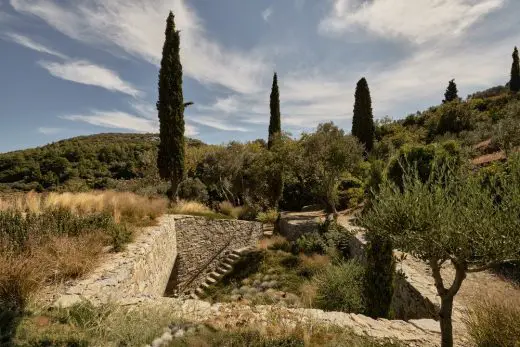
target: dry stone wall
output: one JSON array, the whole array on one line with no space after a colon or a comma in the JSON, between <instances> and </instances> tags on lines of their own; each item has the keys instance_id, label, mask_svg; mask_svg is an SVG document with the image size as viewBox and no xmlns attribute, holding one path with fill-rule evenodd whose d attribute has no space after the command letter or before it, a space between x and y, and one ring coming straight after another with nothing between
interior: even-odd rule
<instances>
[{"instance_id":1,"label":"dry stone wall","mask_svg":"<svg viewBox=\"0 0 520 347\"><path fill-rule=\"evenodd\" d=\"M200 217L185 216L176 218L177 246L178 251L176 275L177 280L176 287L181 292L197 288L205 279L208 274L214 271L216 267L225 256L226 252L250 246L254 246L263 234L263 223L246 221L228 220L210 220Z\"/></svg>"},{"instance_id":2,"label":"dry stone wall","mask_svg":"<svg viewBox=\"0 0 520 347\"><path fill-rule=\"evenodd\" d=\"M95 304L101 304L109 302L116 302L137 296L152 297L162 296L165 289L177 255L175 216L168 215L160 218L158 225L143 229L137 239L127 246L126 250L120 253L107 255L100 266L93 271L87 278L73 283L65 289L65 294L57 300L56 305L69 306L85 298Z\"/></svg>"}]
</instances>

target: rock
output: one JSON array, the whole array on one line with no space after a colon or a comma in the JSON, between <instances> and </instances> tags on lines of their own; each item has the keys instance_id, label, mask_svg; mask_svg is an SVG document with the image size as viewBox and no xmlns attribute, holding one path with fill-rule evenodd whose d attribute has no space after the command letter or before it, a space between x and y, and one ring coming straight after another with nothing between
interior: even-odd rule
<instances>
[{"instance_id":1,"label":"rock","mask_svg":"<svg viewBox=\"0 0 520 347\"><path fill-rule=\"evenodd\" d=\"M80 303L84 301L79 295L73 294L71 295L65 295L60 297L53 305L54 307L61 308L68 308Z\"/></svg>"},{"instance_id":2,"label":"rock","mask_svg":"<svg viewBox=\"0 0 520 347\"><path fill-rule=\"evenodd\" d=\"M179 330L176 332L175 331L174 337L177 338L181 338L185 335L185 331L181 329Z\"/></svg>"}]
</instances>

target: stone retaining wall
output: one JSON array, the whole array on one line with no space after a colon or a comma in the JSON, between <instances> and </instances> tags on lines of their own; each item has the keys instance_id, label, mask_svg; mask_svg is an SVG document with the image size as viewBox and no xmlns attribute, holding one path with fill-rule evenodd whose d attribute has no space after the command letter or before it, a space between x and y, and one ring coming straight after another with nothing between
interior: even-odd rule
<instances>
[{"instance_id":1,"label":"stone retaining wall","mask_svg":"<svg viewBox=\"0 0 520 347\"><path fill-rule=\"evenodd\" d=\"M229 220L210 220L200 217L184 216L176 218L177 242L178 255L177 260L177 288L183 292L197 288L205 279L207 274L215 270L216 267L225 256L226 251L231 251L250 246L254 246L263 234L263 227L262 223L245 221ZM193 275L199 275L193 280ZM199 273L202 268L203 271Z\"/></svg>"},{"instance_id":2,"label":"stone retaining wall","mask_svg":"<svg viewBox=\"0 0 520 347\"><path fill-rule=\"evenodd\" d=\"M177 255L175 216L168 215L160 218L157 226L144 228L135 241L127 246L126 250L120 253L112 254L107 254L101 265L97 268L85 279L75 282L65 290L65 294L60 297L56 303L58 305L69 306L84 298L95 304L100 304L110 302L116 302L138 296L157 297L163 295Z\"/></svg>"}]
</instances>

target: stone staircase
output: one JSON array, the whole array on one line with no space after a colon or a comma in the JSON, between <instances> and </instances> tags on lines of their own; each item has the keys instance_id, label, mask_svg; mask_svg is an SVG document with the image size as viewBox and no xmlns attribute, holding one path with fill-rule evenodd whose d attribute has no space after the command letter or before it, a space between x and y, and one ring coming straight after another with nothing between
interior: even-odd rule
<instances>
[{"instance_id":1,"label":"stone staircase","mask_svg":"<svg viewBox=\"0 0 520 347\"><path fill-rule=\"evenodd\" d=\"M273 235L275 226L271 224L263 224L263 233L264 237L271 237Z\"/></svg>"},{"instance_id":2,"label":"stone staircase","mask_svg":"<svg viewBox=\"0 0 520 347\"><path fill-rule=\"evenodd\" d=\"M249 252L253 251L255 247L251 246L239 249L228 252L224 258L222 259L213 272L209 273L203 283L189 294L190 298L198 300L205 295L207 289L214 285L227 274L233 270L233 267L238 261L241 257Z\"/></svg>"}]
</instances>

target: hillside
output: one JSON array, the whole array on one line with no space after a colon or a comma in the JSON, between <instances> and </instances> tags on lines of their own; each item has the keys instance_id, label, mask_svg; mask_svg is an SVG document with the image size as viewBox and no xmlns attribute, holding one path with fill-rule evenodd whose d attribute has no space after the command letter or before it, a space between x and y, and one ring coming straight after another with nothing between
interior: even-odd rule
<instances>
[{"instance_id":1,"label":"hillside","mask_svg":"<svg viewBox=\"0 0 520 347\"><path fill-rule=\"evenodd\" d=\"M158 139L157 134L138 134L106 133L89 136L82 136L60 141L41 147L0 154L0 190L35 190L39 191L48 190L82 190L94 188L99 189L113 187L117 180L131 180L155 177L155 162ZM197 148L207 146L199 140L187 139L188 148Z\"/></svg>"}]
</instances>

